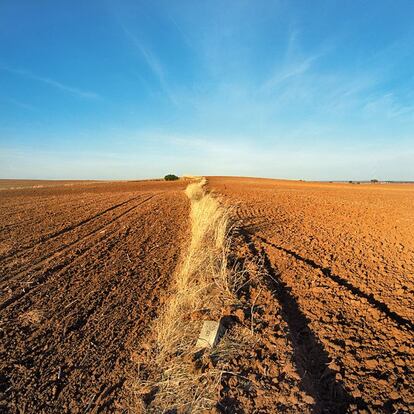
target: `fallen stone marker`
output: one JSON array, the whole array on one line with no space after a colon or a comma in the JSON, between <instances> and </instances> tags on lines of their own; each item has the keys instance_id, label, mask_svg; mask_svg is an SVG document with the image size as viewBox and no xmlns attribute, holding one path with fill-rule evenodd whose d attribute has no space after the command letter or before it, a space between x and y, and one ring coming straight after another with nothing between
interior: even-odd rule
<instances>
[{"instance_id":1,"label":"fallen stone marker","mask_svg":"<svg viewBox=\"0 0 414 414\"><path fill-rule=\"evenodd\" d=\"M223 331L223 327L220 321L214 321L208 320L204 321L199 337L196 344L196 348L201 348L214 347L218 342Z\"/></svg>"}]
</instances>

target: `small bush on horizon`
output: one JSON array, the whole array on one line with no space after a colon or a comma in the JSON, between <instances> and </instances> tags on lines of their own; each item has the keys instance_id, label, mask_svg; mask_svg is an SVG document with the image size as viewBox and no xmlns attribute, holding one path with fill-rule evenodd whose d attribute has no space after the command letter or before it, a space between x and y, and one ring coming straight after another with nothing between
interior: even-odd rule
<instances>
[{"instance_id":1,"label":"small bush on horizon","mask_svg":"<svg viewBox=\"0 0 414 414\"><path fill-rule=\"evenodd\" d=\"M168 174L163 178L167 181L171 181L178 180L179 178L179 177L173 174Z\"/></svg>"}]
</instances>

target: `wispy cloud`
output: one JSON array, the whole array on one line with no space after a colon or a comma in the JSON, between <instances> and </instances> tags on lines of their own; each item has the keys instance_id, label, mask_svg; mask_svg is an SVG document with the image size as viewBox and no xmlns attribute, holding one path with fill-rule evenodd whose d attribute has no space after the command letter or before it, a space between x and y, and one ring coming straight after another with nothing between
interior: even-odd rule
<instances>
[{"instance_id":1,"label":"wispy cloud","mask_svg":"<svg viewBox=\"0 0 414 414\"><path fill-rule=\"evenodd\" d=\"M18 107L22 108L26 110L32 111L36 111L36 108L33 106L24 102L14 99L7 99L7 102L12 104Z\"/></svg>"},{"instance_id":2,"label":"wispy cloud","mask_svg":"<svg viewBox=\"0 0 414 414\"><path fill-rule=\"evenodd\" d=\"M158 59L148 47L144 46L143 42L139 39L129 30L124 26L122 26L124 32L134 45L139 51L144 59L146 63L151 70L159 80L161 83L165 83L165 76L163 67Z\"/></svg>"},{"instance_id":3,"label":"wispy cloud","mask_svg":"<svg viewBox=\"0 0 414 414\"><path fill-rule=\"evenodd\" d=\"M263 86L264 89L272 89L285 81L290 79L301 75L306 73L311 67L313 62L318 59L322 55L319 53L300 60L293 63L289 63L284 69L276 71L269 79L267 79Z\"/></svg>"},{"instance_id":4,"label":"wispy cloud","mask_svg":"<svg viewBox=\"0 0 414 414\"><path fill-rule=\"evenodd\" d=\"M123 24L121 24L122 29L124 33L131 42L140 53L140 54L151 71L157 79L162 89L166 95L173 104L177 106L178 105L178 101L171 89L167 81L166 74L164 68L159 59L151 49L140 39L136 36Z\"/></svg>"},{"instance_id":5,"label":"wispy cloud","mask_svg":"<svg viewBox=\"0 0 414 414\"><path fill-rule=\"evenodd\" d=\"M275 69L268 79L265 80L262 86L262 90L264 91L273 89L287 81L293 80L295 78L305 74L312 69L314 62L325 55L331 49L325 46L324 46L319 50L309 55L304 55L301 50L298 38L300 33L296 30L291 30L287 38L284 58L281 62L277 64Z\"/></svg>"},{"instance_id":6,"label":"wispy cloud","mask_svg":"<svg viewBox=\"0 0 414 414\"><path fill-rule=\"evenodd\" d=\"M404 105L399 103L394 93L390 92L371 99L364 105L363 109L367 114L372 115L380 115L385 116L390 119L397 117L405 116L412 120L414 119L414 105Z\"/></svg>"},{"instance_id":7,"label":"wispy cloud","mask_svg":"<svg viewBox=\"0 0 414 414\"><path fill-rule=\"evenodd\" d=\"M35 74L28 70L24 69L11 68L6 66L0 65L0 69L7 72L32 80L37 81L69 94L84 99L98 99L101 97L97 93L70 86L62 83L52 78L39 76Z\"/></svg>"}]
</instances>

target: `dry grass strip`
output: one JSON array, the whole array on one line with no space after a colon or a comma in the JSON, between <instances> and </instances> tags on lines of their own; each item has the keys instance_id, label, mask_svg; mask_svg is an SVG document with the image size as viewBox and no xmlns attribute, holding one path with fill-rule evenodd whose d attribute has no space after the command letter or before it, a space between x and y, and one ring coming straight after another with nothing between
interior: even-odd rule
<instances>
[{"instance_id":1,"label":"dry grass strip","mask_svg":"<svg viewBox=\"0 0 414 414\"><path fill-rule=\"evenodd\" d=\"M181 413L200 413L210 409L216 404L222 371L211 361L230 356L237 350L237 345L229 338L224 338L215 349L200 351L194 348L203 321L208 319L219 320L225 307L231 306L236 301L232 284L237 282L237 276L234 271L228 269L227 258L229 246L228 236L230 228L228 211L220 204L219 200L205 190L206 179L202 179L197 182L189 184L185 191L191 203L191 240L188 250L175 276L175 286L171 297L162 310L154 326L154 342L147 356L152 361L146 361L146 366L152 366L136 383L135 390L139 403L138 412L153 413L176 412Z\"/></svg>"}]
</instances>

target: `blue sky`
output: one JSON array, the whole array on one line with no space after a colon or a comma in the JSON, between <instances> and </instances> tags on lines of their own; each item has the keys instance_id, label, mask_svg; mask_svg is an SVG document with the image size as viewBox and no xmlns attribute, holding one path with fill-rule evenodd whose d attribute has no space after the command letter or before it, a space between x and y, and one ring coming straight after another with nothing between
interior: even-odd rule
<instances>
[{"instance_id":1,"label":"blue sky","mask_svg":"<svg viewBox=\"0 0 414 414\"><path fill-rule=\"evenodd\" d=\"M171 172L179 174L236 175L325 180L378 178L414 180L414 1L306 1L283 0L271 1L152 1L93 0L89 1L16 0L0 2L0 178L68 178L115 179L156 177Z\"/></svg>"}]
</instances>

